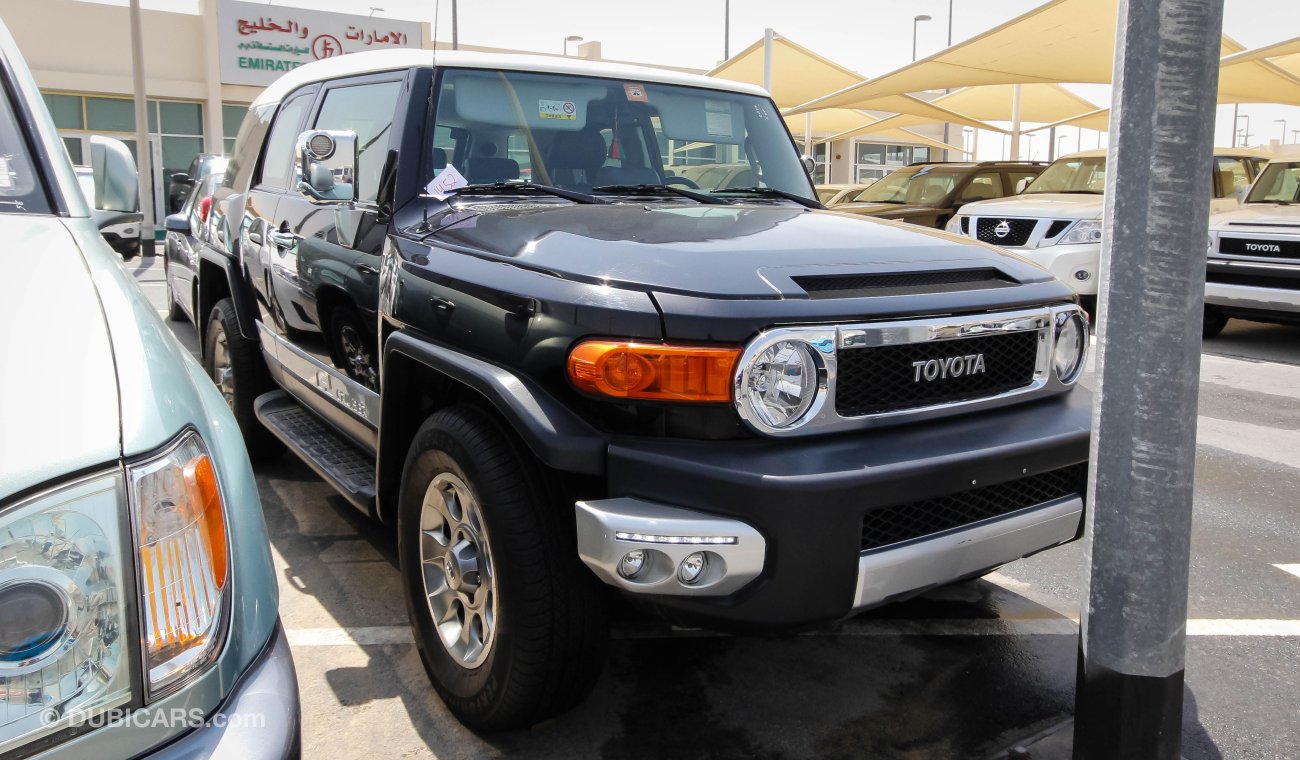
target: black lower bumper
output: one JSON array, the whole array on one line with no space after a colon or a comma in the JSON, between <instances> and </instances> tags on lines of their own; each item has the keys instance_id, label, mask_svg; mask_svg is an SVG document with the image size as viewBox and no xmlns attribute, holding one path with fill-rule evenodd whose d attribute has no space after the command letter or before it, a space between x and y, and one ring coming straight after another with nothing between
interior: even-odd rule
<instances>
[{"instance_id":1,"label":"black lower bumper","mask_svg":"<svg viewBox=\"0 0 1300 760\"><path fill-rule=\"evenodd\" d=\"M978 414L863 433L798 441L692 442L637 439L615 441L609 448L608 486L610 497L631 497L740 520L762 532L767 548L762 575L740 591L725 597L681 596L644 597L672 619L726 629L797 628L841 618L853 610L863 538L863 519L871 511L1024 479L1087 462L1092 394L1078 388L1063 396Z\"/></svg>"}]
</instances>

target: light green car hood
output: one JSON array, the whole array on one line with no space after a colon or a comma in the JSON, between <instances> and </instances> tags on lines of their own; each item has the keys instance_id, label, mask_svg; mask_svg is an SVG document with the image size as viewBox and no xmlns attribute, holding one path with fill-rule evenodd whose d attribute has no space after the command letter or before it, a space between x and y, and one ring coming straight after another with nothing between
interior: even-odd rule
<instances>
[{"instance_id":1,"label":"light green car hood","mask_svg":"<svg viewBox=\"0 0 1300 760\"><path fill-rule=\"evenodd\" d=\"M0 373L0 501L42 483L155 450L189 427L197 427L207 438L235 427L219 394L191 356L172 335L126 271L120 258L105 244L91 218L4 214L0 219L0 266L0 347L4 352L4 371Z\"/></svg>"},{"instance_id":2,"label":"light green car hood","mask_svg":"<svg viewBox=\"0 0 1300 760\"><path fill-rule=\"evenodd\" d=\"M65 220L51 216L0 214L0 271L0 339L5 367L0 380L0 499L51 479L114 461L122 455L119 393L111 342L99 295L79 246L65 222L90 224L89 220Z\"/></svg>"}]
</instances>

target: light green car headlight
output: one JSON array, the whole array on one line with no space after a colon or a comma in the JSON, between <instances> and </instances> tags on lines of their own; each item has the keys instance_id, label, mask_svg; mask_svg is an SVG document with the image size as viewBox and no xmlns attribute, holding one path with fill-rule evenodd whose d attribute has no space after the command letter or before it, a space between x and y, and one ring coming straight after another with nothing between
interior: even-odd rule
<instances>
[{"instance_id":1,"label":"light green car headlight","mask_svg":"<svg viewBox=\"0 0 1300 760\"><path fill-rule=\"evenodd\" d=\"M111 471L39 494L0 514L0 753L39 734L57 729L69 713L92 714L126 703L131 697L126 612L129 529L125 520L122 474Z\"/></svg>"}]
</instances>

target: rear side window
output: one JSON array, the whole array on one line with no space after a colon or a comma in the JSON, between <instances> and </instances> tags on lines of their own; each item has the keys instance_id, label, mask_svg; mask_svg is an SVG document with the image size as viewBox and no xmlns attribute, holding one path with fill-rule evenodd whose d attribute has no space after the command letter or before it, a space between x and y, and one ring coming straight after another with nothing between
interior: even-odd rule
<instances>
[{"instance_id":1,"label":"rear side window","mask_svg":"<svg viewBox=\"0 0 1300 760\"><path fill-rule=\"evenodd\" d=\"M6 93L0 90L0 213L50 213L50 207L41 181L25 141L22 129L11 106Z\"/></svg>"},{"instance_id":2,"label":"rear side window","mask_svg":"<svg viewBox=\"0 0 1300 760\"><path fill-rule=\"evenodd\" d=\"M981 200L986 200L1004 197L1001 174L995 172L983 172L974 176L961 193L961 202L973 202Z\"/></svg>"},{"instance_id":3,"label":"rear side window","mask_svg":"<svg viewBox=\"0 0 1300 760\"><path fill-rule=\"evenodd\" d=\"M287 189L292 174L294 148L309 108L313 102L314 92L305 92L294 96L282 105L276 117L267 140L257 185L278 189Z\"/></svg>"},{"instance_id":4,"label":"rear side window","mask_svg":"<svg viewBox=\"0 0 1300 760\"><path fill-rule=\"evenodd\" d=\"M1215 158L1215 170L1218 178L1216 190L1216 197L1225 197L1232 194L1238 185L1249 185L1251 181L1251 176L1245 159L1220 156Z\"/></svg>"},{"instance_id":5,"label":"rear side window","mask_svg":"<svg viewBox=\"0 0 1300 760\"><path fill-rule=\"evenodd\" d=\"M390 144L393 118L402 86L401 81L388 81L338 87L327 90L314 128L325 130L351 130L357 135L358 163L356 177L358 201L374 202L377 197L380 177Z\"/></svg>"},{"instance_id":6,"label":"rear side window","mask_svg":"<svg viewBox=\"0 0 1300 760\"><path fill-rule=\"evenodd\" d=\"M1015 171L1008 171L1006 174L1009 185L1007 189L1010 192L1014 192L1019 183L1022 179L1027 180L1027 183L1033 181L1037 175L1037 172Z\"/></svg>"}]
</instances>

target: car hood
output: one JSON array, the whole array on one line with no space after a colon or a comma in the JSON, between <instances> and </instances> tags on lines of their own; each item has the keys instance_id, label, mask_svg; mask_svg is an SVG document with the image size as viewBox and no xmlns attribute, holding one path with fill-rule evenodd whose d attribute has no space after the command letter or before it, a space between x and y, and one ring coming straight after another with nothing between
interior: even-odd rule
<instances>
[{"instance_id":1,"label":"car hood","mask_svg":"<svg viewBox=\"0 0 1300 760\"><path fill-rule=\"evenodd\" d=\"M1210 221L1211 228L1220 228L1239 225L1264 225L1272 227L1285 226L1294 226L1293 230L1286 230L1291 234L1300 234L1300 205L1285 206L1277 204L1251 203L1228 211L1213 215Z\"/></svg>"},{"instance_id":2,"label":"car hood","mask_svg":"<svg viewBox=\"0 0 1300 760\"><path fill-rule=\"evenodd\" d=\"M55 478L117 460L121 454L120 403L112 346L99 296L76 239L60 219L52 216L0 214L0 258L8 275L0 279L0 344L5 347L6 369L0 377L0 500Z\"/></svg>"},{"instance_id":3,"label":"car hood","mask_svg":"<svg viewBox=\"0 0 1300 760\"><path fill-rule=\"evenodd\" d=\"M516 264L571 279L659 292L727 298L762 298L803 297L785 275L818 271L868 272L907 269L994 267L1024 283L1051 280L1041 269L1018 257L968 239L894 222L786 205L766 204L701 205L667 202L586 205L543 202L470 204L430 216L427 223L437 230L424 238L426 243L507 259Z\"/></svg>"},{"instance_id":4,"label":"car hood","mask_svg":"<svg viewBox=\"0 0 1300 760\"><path fill-rule=\"evenodd\" d=\"M1104 196L1091 194L1033 193L971 203L962 207L960 213L965 216L1075 219L1101 219L1104 206Z\"/></svg>"},{"instance_id":5,"label":"car hood","mask_svg":"<svg viewBox=\"0 0 1300 760\"><path fill-rule=\"evenodd\" d=\"M885 218L893 218L904 217L919 214L931 214L935 212L935 207L915 204L879 203L855 203L838 204L830 209L833 211L850 213L867 216L873 216Z\"/></svg>"}]
</instances>

